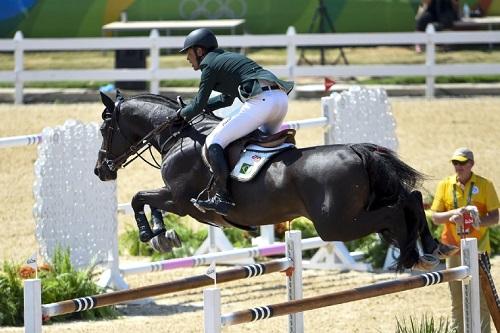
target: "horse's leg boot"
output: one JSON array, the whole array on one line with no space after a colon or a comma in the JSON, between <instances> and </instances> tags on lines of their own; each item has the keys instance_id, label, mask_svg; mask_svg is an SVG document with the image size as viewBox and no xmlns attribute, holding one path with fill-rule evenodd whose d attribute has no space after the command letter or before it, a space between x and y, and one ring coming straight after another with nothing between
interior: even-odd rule
<instances>
[{"instance_id":1,"label":"horse's leg boot","mask_svg":"<svg viewBox=\"0 0 500 333\"><path fill-rule=\"evenodd\" d=\"M156 208L152 208L151 211L152 218L151 219L153 226L152 231L154 235L155 236L165 232L166 231L163 219L163 216L160 210Z\"/></svg>"},{"instance_id":2,"label":"horse's leg boot","mask_svg":"<svg viewBox=\"0 0 500 333\"><path fill-rule=\"evenodd\" d=\"M155 236L152 231L148 221L143 211L139 211L141 212L135 213L135 218L139 231L139 237L142 242L147 242L153 238Z\"/></svg>"},{"instance_id":3,"label":"horse's leg boot","mask_svg":"<svg viewBox=\"0 0 500 333\"><path fill-rule=\"evenodd\" d=\"M230 196L227 186L229 175L229 170L227 162L225 158L223 148L217 144L212 144L208 149L207 159L210 164L213 173L215 177L215 184L216 194L212 197L206 200L199 200L195 203L202 209L212 211L224 216L228 214L229 209L235 206L235 205Z\"/></svg>"}]
</instances>

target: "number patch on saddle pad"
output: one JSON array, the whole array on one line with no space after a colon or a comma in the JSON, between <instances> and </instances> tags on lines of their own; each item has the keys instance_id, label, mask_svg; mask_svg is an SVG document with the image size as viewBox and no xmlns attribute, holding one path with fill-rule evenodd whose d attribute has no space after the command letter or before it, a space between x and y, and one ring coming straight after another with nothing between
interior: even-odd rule
<instances>
[{"instance_id":1,"label":"number patch on saddle pad","mask_svg":"<svg viewBox=\"0 0 500 333\"><path fill-rule=\"evenodd\" d=\"M285 143L279 146L271 148L267 148L252 144L247 146L241 155L239 160L235 166L231 173L231 177L242 182L246 182L252 179L269 159L276 154L290 148L294 147L294 145L290 143Z\"/></svg>"}]
</instances>

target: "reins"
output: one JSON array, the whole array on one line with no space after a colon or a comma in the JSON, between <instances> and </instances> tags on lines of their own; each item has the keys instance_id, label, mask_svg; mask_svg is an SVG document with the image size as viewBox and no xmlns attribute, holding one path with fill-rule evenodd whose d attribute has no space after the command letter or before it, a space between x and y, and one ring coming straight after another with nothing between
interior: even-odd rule
<instances>
[{"instance_id":1,"label":"reins","mask_svg":"<svg viewBox=\"0 0 500 333\"><path fill-rule=\"evenodd\" d=\"M174 122L179 120L178 115L173 116L168 118L159 126L153 129L140 140L134 144L131 144L129 148L125 152L113 159L107 159L105 163L111 171L116 171L119 167L124 168L138 158L140 158L149 165L157 169L161 169L161 166L154 156L151 149L152 145L151 141L154 137L162 132ZM173 140L176 142L177 138L185 128L192 124L193 120L201 116L196 116L191 121L187 122L170 136L160 147L160 153L165 153L164 149L167 144ZM114 124L116 124L117 131L128 141L129 141L120 131L118 122L116 118L116 115L119 111L121 104L124 100L120 99L116 104L113 112L110 129L109 133L112 133ZM151 157L156 165L152 164L141 155L148 149ZM113 134L108 134L106 154L110 151L111 143L111 137L108 137ZM128 157L135 155L131 160L127 161Z\"/></svg>"}]
</instances>

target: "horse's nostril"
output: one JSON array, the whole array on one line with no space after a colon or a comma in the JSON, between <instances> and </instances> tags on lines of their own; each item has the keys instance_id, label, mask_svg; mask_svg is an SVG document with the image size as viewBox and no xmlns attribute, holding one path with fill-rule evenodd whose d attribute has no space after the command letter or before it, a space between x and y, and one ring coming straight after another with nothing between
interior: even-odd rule
<instances>
[{"instance_id":1,"label":"horse's nostril","mask_svg":"<svg viewBox=\"0 0 500 333\"><path fill-rule=\"evenodd\" d=\"M99 169L98 168L94 168L94 174L97 176L99 176Z\"/></svg>"}]
</instances>

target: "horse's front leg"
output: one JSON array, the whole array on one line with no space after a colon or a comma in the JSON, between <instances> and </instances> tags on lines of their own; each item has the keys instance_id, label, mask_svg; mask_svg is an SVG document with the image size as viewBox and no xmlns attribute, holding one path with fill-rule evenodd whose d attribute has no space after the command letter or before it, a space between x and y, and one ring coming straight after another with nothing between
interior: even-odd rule
<instances>
[{"instance_id":1,"label":"horse's front leg","mask_svg":"<svg viewBox=\"0 0 500 333\"><path fill-rule=\"evenodd\" d=\"M171 211L173 206L172 197L170 191L164 187L158 189L138 192L133 198L131 204L135 214L135 217L139 231L139 237L142 242L149 242L154 249L161 252L167 252L171 251L173 247L181 247L181 242L175 230L166 230L163 220L162 214L160 210ZM153 226L152 229L144 211L144 205L149 205L151 209L151 222Z\"/></svg>"}]
</instances>

